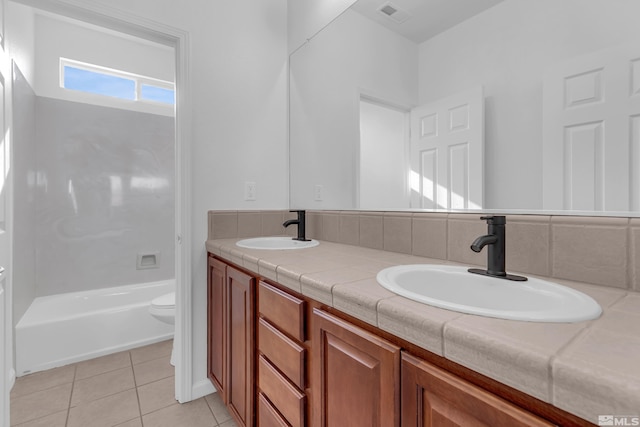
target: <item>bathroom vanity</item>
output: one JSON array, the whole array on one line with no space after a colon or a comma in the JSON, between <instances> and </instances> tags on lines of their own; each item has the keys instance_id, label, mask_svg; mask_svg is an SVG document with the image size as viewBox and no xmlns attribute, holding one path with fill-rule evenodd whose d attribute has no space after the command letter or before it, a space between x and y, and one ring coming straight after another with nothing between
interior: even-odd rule
<instances>
[{"instance_id":1,"label":"bathroom vanity","mask_svg":"<svg viewBox=\"0 0 640 427\"><path fill-rule=\"evenodd\" d=\"M353 286L334 287L338 275L353 275L355 271L344 268L349 261L356 262L363 251L351 246L322 242L314 253L302 251L265 251L240 248L235 245L236 239L207 240L208 261L208 374L239 426L372 426L491 425L498 426L593 425L588 421L526 391L529 383L520 388L505 384L505 380L480 373L443 355L446 342L440 342L441 351L410 339L412 329L424 329L424 337L432 334L430 319L479 318L424 306L423 325L405 323L405 331L394 333L390 327L382 327L382 317L398 309L397 318L403 317L401 305L383 314L380 299L381 292L388 298L390 294L371 280L358 280L358 275L352 276ZM384 251L369 251L368 255L377 259L361 266L363 271L383 264ZM523 359L521 376L526 382L528 366ZM351 293L349 298L338 297L340 292ZM491 345L491 338L487 336L485 344ZM386 253L391 261L395 255Z\"/></svg>"}]
</instances>

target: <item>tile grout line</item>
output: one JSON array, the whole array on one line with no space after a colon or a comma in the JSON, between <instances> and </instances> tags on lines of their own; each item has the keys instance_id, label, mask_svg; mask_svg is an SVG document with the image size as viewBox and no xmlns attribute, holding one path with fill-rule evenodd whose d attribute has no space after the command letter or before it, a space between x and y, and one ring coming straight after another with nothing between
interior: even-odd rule
<instances>
[{"instance_id":1,"label":"tile grout line","mask_svg":"<svg viewBox=\"0 0 640 427\"><path fill-rule=\"evenodd\" d=\"M206 404L209 410L212 415L215 422L216 423L214 427L219 427L220 425L214 412L213 409L206 398L203 397Z\"/></svg>"},{"instance_id":2,"label":"tile grout line","mask_svg":"<svg viewBox=\"0 0 640 427\"><path fill-rule=\"evenodd\" d=\"M56 414L65 417L62 425L67 426L71 426L71 409L75 408L74 403L74 395L76 388L80 385L76 383L86 380L90 380L95 377L108 374L121 369L129 369L133 376L134 387L136 390L136 396L138 407L138 416L125 422L132 421L137 418L142 422L142 416L140 404L140 397L138 394L138 386L133 369L134 365L133 360L133 351L127 351L128 366L110 370L83 378L78 378L78 372L81 362L79 362L67 365L71 372L71 381L67 380L62 384L44 388L24 395L25 397L31 394L46 391L50 389L64 385L69 386L70 388L66 406L61 408L54 412L46 414L41 417L27 421L31 422L40 418L45 418ZM142 363L150 362L168 358L168 354L159 356L154 352L149 360L144 360ZM102 396L101 398L112 396L118 393L113 393L106 396ZM90 403L95 400L90 400L82 403ZM79 387L77 390L82 390Z\"/></svg>"},{"instance_id":3,"label":"tile grout line","mask_svg":"<svg viewBox=\"0 0 640 427\"><path fill-rule=\"evenodd\" d=\"M70 414L73 395L74 390L75 386L77 371L77 364L74 364L73 377L71 384L71 391L69 397L69 401L66 413L65 427L69 425Z\"/></svg>"},{"instance_id":4,"label":"tile grout line","mask_svg":"<svg viewBox=\"0 0 640 427\"><path fill-rule=\"evenodd\" d=\"M633 256L635 251L633 245L633 228L631 223L631 219L628 219L626 228L627 228L626 236L627 252L627 269L627 275L626 279L627 283L626 291L634 290L634 271L635 257Z\"/></svg>"},{"instance_id":5,"label":"tile grout line","mask_svg":"<svg viewBox=\"0 0 640 427\"><path fill-rule=\"evenodd\" d=\"M555 377L554 372L555 362L566 354L570 350L568 350L573 344L577 343L585 337L592 329L593 321L589 321L589 323L580 330L570 339L566 343L560 347L556 353L549 358L548 363L548 372L547 372L549 402L553 405L555 401Z\"/></svg>"},{"instance_id":6,"label":"tile grout line","mask_svg":"<svg viewBox=\"0 0 640 427\"><path fill-rule=\"evenodd\" d=\"M144 426L141 409L140 399L138 391L138 387L137 380L135 374L133 359L132 352L128 351L131 365L131 370L133 378L134 386L135 391L136 395L137 404L139 417L141 425Z\"/></svg>"}]
</instances>

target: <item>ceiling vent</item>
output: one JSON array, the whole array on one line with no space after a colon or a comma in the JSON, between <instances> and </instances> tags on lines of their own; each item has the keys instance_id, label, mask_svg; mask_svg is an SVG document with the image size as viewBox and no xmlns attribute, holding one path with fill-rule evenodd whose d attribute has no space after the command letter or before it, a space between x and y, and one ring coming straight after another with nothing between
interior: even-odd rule
<instances>
[{"instance_id":1,"label":"ceiling vent","mask_svg":"<svg viewBox=\"0 0 640 427\"><path fill-rule=\"evenodd\" d=\"M388 18L397 23L401 24L408 20L410 16L408 12L399 8L391 2L387 2L380 6L377 10Z\"/></svg>"}]
</instances>

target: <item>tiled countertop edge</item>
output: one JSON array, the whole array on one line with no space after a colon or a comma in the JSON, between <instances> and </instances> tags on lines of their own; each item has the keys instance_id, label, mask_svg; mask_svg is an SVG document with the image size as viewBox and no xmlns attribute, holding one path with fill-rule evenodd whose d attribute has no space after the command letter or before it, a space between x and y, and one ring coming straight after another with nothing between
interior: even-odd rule
<instances>
[{"instance_id":1,"label":"tiled countertop edge","mask_svg":"<svg viewBox=\"0 0 640 427\"><path fill-rule=\"evenodd\" d=\"M257 274L348 314L428 350L592 422L596 423L600 414L640 415L640 364L636 361L640 350L640 293L556 279L551 280L579 290L593 297L604 309L602 317L593 321L573 323L546 323L503 320L458 313L418 303L392 293L380 286L375 278L378 271L391 265L421 263L449 263L444 261L323 241L318 247L301 250L279 251L243 249L234 245L239 239L212 239L205 242L208 251Z\"/></svg>"}]
</instances>

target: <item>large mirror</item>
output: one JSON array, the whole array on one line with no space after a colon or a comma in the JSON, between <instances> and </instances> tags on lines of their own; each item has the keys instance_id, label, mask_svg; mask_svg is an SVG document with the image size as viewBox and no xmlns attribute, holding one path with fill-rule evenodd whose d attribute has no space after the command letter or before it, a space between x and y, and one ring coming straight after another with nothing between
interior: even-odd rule
<instances>
[{"instance_id":1,"label":"large mirror","mask_svg":"<svg viewBox=\"0 0 640 427\"><path fill-rule=\"evenodd\" d=\"M359 0L290 56L290 195L292 208L319 209L479 209L626 212L640 210L640 27L640 0L384 0ZM436 150L418 139L436 136L445 144ZM470 137L458 131L455 142L444 133L475 128Z\"/></svg>"}]
</instances>

